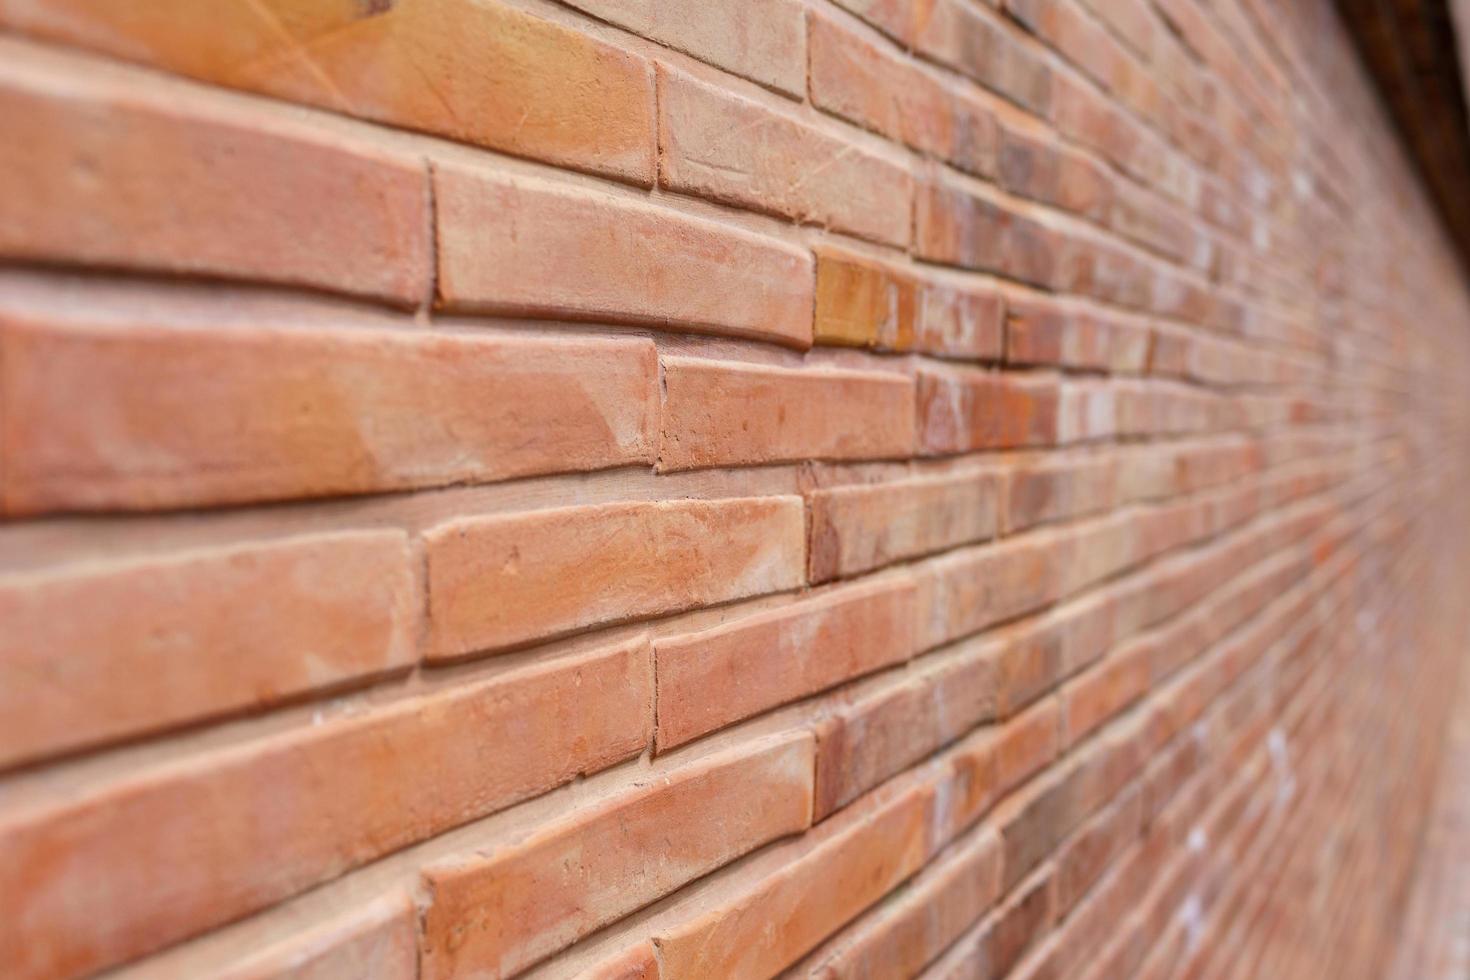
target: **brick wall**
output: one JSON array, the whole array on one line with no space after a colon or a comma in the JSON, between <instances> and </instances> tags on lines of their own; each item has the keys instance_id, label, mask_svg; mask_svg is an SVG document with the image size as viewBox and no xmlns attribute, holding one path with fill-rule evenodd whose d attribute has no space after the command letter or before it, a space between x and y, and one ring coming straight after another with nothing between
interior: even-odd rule
<instances>
[{"instance_id":1,"label":"brick wall","mask_svg":"<svg viewBox=\"0 0 1470 980\"><path fill-rule=\"evenodd\" d=\"M1391 959L1466 633L1470 320L1463 274L1325 0L259 0L0 0L0 973L21 980L122 969L121 977L900 977L1377 977Z\"/></svg>"}]
</instances>

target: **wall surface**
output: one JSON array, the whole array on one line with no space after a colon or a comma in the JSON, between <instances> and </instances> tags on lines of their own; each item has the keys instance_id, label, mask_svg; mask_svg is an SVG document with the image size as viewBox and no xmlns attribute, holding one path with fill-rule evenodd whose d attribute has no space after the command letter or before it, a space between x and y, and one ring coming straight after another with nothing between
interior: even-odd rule
<instances>
[{"instance_id":1,"label":"wall surface","mask_svg":"<svg viewBox=\"0 0 1470 980\"><path fill-rule=\"evenodd\" d=\"M1025 977L1379 977L1393 960L1466 644L1470 324L1464 273L1324 0L245 0L0 0L0 918L4 977L450 978Z\"/></svg>"}]
</instances>

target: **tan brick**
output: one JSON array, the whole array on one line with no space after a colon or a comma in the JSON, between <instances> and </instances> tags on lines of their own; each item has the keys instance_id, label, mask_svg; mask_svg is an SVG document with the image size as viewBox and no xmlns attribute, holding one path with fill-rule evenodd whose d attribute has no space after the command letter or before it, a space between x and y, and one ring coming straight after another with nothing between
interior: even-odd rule
<instances>
[{"instance_id":1,"label":"tan brick","mask_svg":"<svg viewBox=\"0 0 1470 980\"><path fill-rule=\"evenodd\" d=\"M777 974L917 870L925 859L932 790L917 787L826 837L773 874L745 888L705 912L654 936L660 954L661 976L668 978L722 977L731 980L752 980ZM826 895L825 901L811 902L812 894ZM769 923L781 923L774 932Z\"/></svg>"},{"instance_id":2,"label":"tan brick","mask_svg":"<svg viewBox=\"0 0 1470 980\"><path fill-rule=\"evenodd\" d=\"M435 164L434 175L437 216L440 306L449 309L633 323L770 340L802 348L812 340L813 266L810 254L746 231L608 194L458 165Z\"/></svg>"},{"instance_id":3,"label":"tan brick","mask_svg":"<svg viewBox=\"0 0 1470 980\"><path fill-rule=\"evenodd\" d=\"M791 589L803 583L805 558L803 508L799 497L601 504L452 521L426 531L430 629L427 656L444 658L515 645L605 623L658 615L762 593Z\"/></svg>"},{"instance_id":4,"label":"tan brick","mask_svg":"<svg viewBox=\"0 0 1470 980\"><path fill-rule=\"evenodd\" d=\"M818 224L883 243L907 245L911 219L911 178L905 169L751 99L730 93L661 65L658 71L660 119L660 184L671 189L778 215L805 223ZM820 168L820 180L810 178Z\"/></svg>"},{"instance_id":5,"label":"tan brick","mask_svg":"<svg viewBox=\"0 0 1470 980\"><path fill-rule=\"evenodd\" d=\"M267 706L293 696L408 666L414 661L419 605L406 538L400 531L319 534L277 542L176 553L104 566L64 566L41 573L0 577L0 712L7 720L0 765L140 734L237 710ZM37 697L37 679L65 697Z\"/></svg>"},{"instance_id":6,"label":"tan brick","mask_svg":"<svg viewBox=\"0 0 1470 980\"><path fill-rule=\"evenodd\" d=\"M431 257L423 164L299 122L254 113L148 80L83 70L70 61L11 44L0 45L0 115L5 121L4 147L0 151L0 184L17 191L0 196L0 255L16 261L80 264L267 282L354 294L411 307L427 298Z\"/></svg>"},{"instance_id":7,"label":"tan brick","mask_svg":"<svg viewBox=\"0 0 1470 980\"><path fill-rule=\"evenodd\" d=\"M409 0L367 5L342 0L305 6L295 0L271 0L206 12L188 0L126 0L101 6L64 0L50 5L0 8L0 20L13 28L150 64L218 84L255 91L557 164L649 184L653 173L653 76L648 61L573 30L493 0Z\"/></svg>"},{"instance_id":8,"label":"tan brick","mask_svg":"<svg viewBox=\"0 0 1470 980\"><path fill-rule=\"evenodd\" d=\"M423 873L431 900L424 912L424 977L509 976L593 931L768 842L809 826L811 810L812 738L801 732L722 753L672 772L646 786L602 802L484 856L432 866Z\"/></svg>"},{"instance_id":9,"label":"tan brick","mask_svg":"<svg viewBox=\"0 0 1470 980\"><path fill-rule=\"evenodd\" d=\"M483 337L390 330L297 328L289 324L235 325L155 321L143 310L119 314L56 312L23 304L0 309L5 511L19 513L110 508L149 509L386 491L651 461L656 366L652 343L641 339Z\"/></svg>"},{"instance_id":10,"label":"tan brick","mask_svg":"<svg viewBox=\"0 0 1470 980\"><path fill-rule=\"evenodd\" d=\"M811 491L807 496L810 520L809 577L814 583L854 575L901 560L914 558L993 537L997 528L998 476L990 471L970 471L957 474L880 484L833 487Z\"/></svg>"},{"instance_id":11,"label":"tan brick","mask_svg":"<svg viewBox=\"0 0 1470 980\"><path fill-rule=\"evenodd\" d=\"M674 356L661 357L663 384L662 431L658 458L661 471L816 459L878 459L902 457L911 453L914 437L914 386L909 377L895 373L822 369L808 370Z\"/></svg>"},{"instance_id":12,"label":"tan brick","mask_svg":"<svg viewBox=\"0 0 1470 980\"><path fill-rule=\"evenodd\" d=\"M822 245L816 249L815 311L813 333L817 343L879 348L887 350L909 350L915 345L920 313L918 284L914 277L888 264L874 261L844 250Z\"/></svg>"},{"instance_id":13,"label":"tan brick","mask_svg":"<svg viewBox=\"0 0 1470 980\"><path fill-rule=\"evenodd\" d=\"M644 751L650 734L652 689L647 639L350 715L342 715L227 748L131 771L7 816L0 837L7 861L0 865L0 893L27 895L24 908L0 935L0 955L18 977L74 975L103 969L253 912L373 859Z\"/></svg>"},{"instance_id":14,"label":"tan brick","mask_svg":"<svg viewBox=\"0 0 1470 980\"><path fill-rule=\"evenodd\" d=\"M827 594L817 599L742 618L713 629L659 639L654 646L658 694L657 747L663 751L770 708L799 699L874 670L907 660L913 653L914 586L901 580L894 583L866 585Z\"/></svg>"}]
</instances>

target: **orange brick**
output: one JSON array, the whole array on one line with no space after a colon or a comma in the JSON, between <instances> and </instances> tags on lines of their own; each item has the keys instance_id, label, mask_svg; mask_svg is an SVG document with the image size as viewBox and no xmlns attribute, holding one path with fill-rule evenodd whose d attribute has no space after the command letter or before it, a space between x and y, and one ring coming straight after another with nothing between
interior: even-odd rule
<instances>
[{"instance_id":1,"label":"orange brick","mask_svg":"<svg viewBox=\"0 0 1470 980\"><path fill-rule=\"evenodd\" d=\"M1040 702L1004 724L999 731L996 747L996 790L998 794L1006 792L1036 773L1054 759L1059 749L1059 709L1054 699L1048 699Z\"/></svg>"},{"instance_id":2,"label":"orange brick","mask_svg":"<svg viewBox=\"0 0 1470 980\"><path fill-rule=\"evenodd\" d=\"M656 949L651 941L645 941L609 957L575 974L577 980L659 980L660 972Z\"/></svg>"},{"instance_id":3,"label":"orange brick","mask_svg":"<svg viewBox=\"0 0 1470 980\"><path fill-rule=\"evenodd\" d=\"M125 0L104 6L66 1L24 9L8 5L0 14L0 21L23 31L139 61L226 86L246 89L566 166L649 184L653 169L652 71L648 61L566 27L528 14L495 0L403 0L382 4L335 3L305 6L292 0L272 0L207 15L188 0Z\"/></svg>"},{"instance_id":4,"label":"orange brick","mask_svg":"<svg viewBox=\"0 0 1470 980\"><path fill-rule=\"evenodd\" d=\"M907 245L911 220L911 179L903 168L752 100L725 91L661 65L658 72L660 124L660 184L671 189L778 215L805 223L818 224L883 243ZM820 166L820 180L810 179Z\"/></svg>"},{"instance_id":5,"label":"orange brick","mask_svg":"<svg viewBox=\"0 0 1470 980\"><path fill-rule=\"evenodd\" d=\"M987 471L970 471L957 474L879 484L845 486L815 490L806 495L810 520L809 575L813 583L854 575L901 560L913 558L994 537L997 527L998 475Z\"/></svg>"},{"instance_id":6,"label":"orange brick","mask_svg":"<svg viewBox=\"0 0 1470 980\"><path fill-rule=\"evenodd\" d=\"M661 975L667 979L717 977L740 980L768 977L781 971L917 870L924 862L932 791L917 786L875 811L828 835L773 874L749 885L698 916L660 932L654 939L660 953ZM826 895L825 901L812 902L812 894ZM773 934L769 923L782 924Z\"/></svg>"},{"instance_id":7,"label":"orange brick","mask_svg":"<svg viewBox=\"0 0 1470 980\"><path fill-rule=\"evenodd\" d=\"M658 615L801 585L805 561L803 507L796 496L764 499L615 503L455 520L426 531L429 607L429 658L445 658L515 645L605 623Z\"/></svg>"},{"instance_id":8,"label":"orange brick","mask_svg":"<svg viewBox=\"0 0 1470 980\"><path fill-rule=\"evenodd\" d=\"M793 369L737 362L669 356L661 358L663 378L662 432L658 457L661 471L817 459L877 459L903 457L911 452L914 438L914 386L908 376L887 372Z\"/></svg>"},{"instance_id":9,"label":"orange brick","mask_svg":"<svg viewBox=\"0 0 1470 980\"><path fill-rule=\"evenodd\" d=\"M424 977L435 978L473 974L491 977L509 976L595 930L770 841L809 826L811 812L812 738L803 732L722 753L673 772L634 791L605 801L484 856L429 867L423 874L431 901L424 912ZM651 865L647 858L656 852L661 858Z\"/></svg>"},{"instance_id":10,"label":"orange brick","mask_svg":"<svg viewBox=\"0 0 1470 980\"><path fill-rule=\"evenodd\" d=\"M768 87L799 98L805 91L806 34L804 8L796 0L593 0L572 0L573 6Z\"/></svg>"},{"instance_id":11,"label":"orange brick","mask_svg":"<svg viewBox=\"0 0 1470 980\"><path fill-rule=\"evenodd\" d=\"M418 973L417 920L414 907L406 895L398 894L337 916L252 953L212 974L222 980L325 980L332 977L350 976L370 980L416 980Z\"/></svg>"},{"instance_id":12,"label":"orange brick","mask_svg":"<svg viewBox=\"0 0 1470 980\"><path fill-rule=\"evenodd\" d=\"M915 345L919 312L919 286L912 276L884 263L873 261L843 250L820 245L816 250L816 274L814 336L817 343L870 347L892 350L909 350Z\"/></svg>"},{"instance_id":13,"label":"orange brick","mask_svg":"<svg viewBox=\"0 0 1470 980\"><path fill-rule=\"evenodd\" d=\"M1120 502L1117 486L1120 476L1120 464L1108 456L1090 456L1075 460L1040 460L1033 464L1012 471L1008 474L1005 525L1008 532L1027 528L1046 522L1073 518L1111 509Z\"/></svg>"},{"instance_id":14,"label":"orange brick","mask_svg":"<svg viewBox=\"0 0 1470 980\"><path fill-rule=\"evenodd\" d=\"M209 100L193 90L159 84L158 80L92 70L66 59L9 43L0 45L0 114L6 121L6 149L0 156L0 184L19 191L0 195L0 255L13 260L80 264L267 282L337 291L409 306L424 302L430 279L430 240L423 164L315 127Z\"/></svg>"},{"instance_id":15,"label":"orange brick","mask_svg":"<svg viewBox=\"0 0 1470 980\"><path fill-rule=\"evenodd\" d=\"M917 377L918 437L921 451L927 454L960 453L983 450L1056 444L1058 433L1058 386L1055 380L1018 377L979 371L944 370L921 368Z\"/></svg>"},{"instance_id":16,"label":"orange brick","mask_svg":"<svg viewBox=\"0 0 1470 980\"><path fill-rule=\"evenodd\" d=\"M648 743L652 693L647 639L616 647L295 729L222 749L131 771L24 810L11 809L0 835L7 861L0 868L0 893L27 895L25 907L0 935L0 956L17 977L75 975L105 968L248 914L375 858L639 753ZM170 901L138 901L137 896L168 895Z\"/></svg>"},{"instance_id":17,"label":"orange brick","mask_svg":"<svg viewBox=\"0 0 1470 980\"><path fill-rule=\"evenodd\" d=\"M919 648L928 649L971 634L1002 621L1035 611L1060 597L1064 552L1062 539L1040 536L1030 536L950 553L929 562L919 573L920 591Z\"/></svg>"},{"instance_id":18,"label":"orange brick","mask_svg":"<svg viewBox=\"0 0 1470 980\"><path fill-rule=\"evenodd\" d=\"M802 348L812 340L813 262L807 252L731 227L616 196L451 164L435 164L440 306L450 309L634 323L770 340Z\"/></svg>"},{"instance_id":19,"label":"orange brick","mask_svg":"<svg viewBox=\"0 0 1470 980\"><path fill-rule=\"evenodd\" d=\"M808 696L849 679L908 659L913 653L914 586L901 580L894 583L867 585L831 593L816 599L739 619L711 630L659 639L654 646L658 693L657 746L662 751L773 707ZM723 693L717 699L709 696L715 689Z\"/></svg>"},{"instance_id":20,"label":"orange brick","mask_svg":"<svg viewBox=\"0 0 1470 980\"><path fill-rule=\"evenodd\" d=\"M146 509L386 491L651 461L656 365L651 342L639 339L487 337L369 329L346 319L339 330L270 325L268 311L240 323L205 323L194 314L160 318L144 309L76 314L20 302L0 305L0 354L3 358L4 508L11 513L110 508Z\"/></svg>"},{"instance_id":21,"label":"orange brick","mask_svg":"<svg viewBox=\"0 0 1470 980\"><path fill-rule=\"evenodd\" d=\"M961 185L953 181L932 178L923 182L916 191L914 246L919 257L950 265L997 273L1033 285L1050 288L1055 285L1061 264L1062 240L1058 232L1040 218L1035 208L1019 202L1008 202L991 193Z\"/></svg>"},{"instance_id":22,"label":"orange brick","mask_svg":"<svg viewBox=\"0 0 1470 980\"><path fill-rule=\"evenodd\" d=\"M7 720L0 765L156 730L241 709L267 706L285 698L407 666L414 660L419 605L405 536L399 531L331 533L267 543L169 554L96 568L65 566L35 574L0 577L0 711ZM35 678L46 678L65 698L36 698Z\"/></svg>"}]
</instances>

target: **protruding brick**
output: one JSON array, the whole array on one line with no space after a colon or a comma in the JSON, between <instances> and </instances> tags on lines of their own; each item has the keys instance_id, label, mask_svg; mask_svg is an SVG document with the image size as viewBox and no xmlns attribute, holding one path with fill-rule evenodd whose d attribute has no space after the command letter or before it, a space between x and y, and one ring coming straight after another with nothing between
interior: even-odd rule
<instances>
[{"instance_id":1,"label":"protruding brick","mask_svg":"<svg viewBox=\"0 0 1470 980\"><path fill-rule=\"evenodd\" d=\"M185 759L133 770L9 815L0 831L0 894L28 896L0 936L0 958L17 978L89 974L256 911L371 860L642 752L648 743L652 693L648 640L641 638L622 645L357 713L342 715ZM138 901L138 896L168 896L168 900Z\"/></svg>"},{"instance_id":2,"label":"protruding brick","mask_svg":"<svg viewBox=\"0 0 1470 980\"><path fill-rule=\"evenodd\" d=\"M1010 618L1035 611L1060 597L1065 541L1053 537L1029 536L946 554L927 563L918 573L920 584L920 649L926 649L958 639Z\"/></svg>"},{"instance_id":3,"label":"protruding brick","mask_svg":"<svg viewBox=\"0 0 1470 980\"><path fill-rule=\"evenodd\" d=\"M907 660L913 653L914 586L901 579L894 583L865 585L741 619L710 630L659 639L655 645L658 697L657 744L661 752L731 723L880 668Z\"/></svg>"},{"instance_id":4,"label":"protruding brick","mask_svg":"<svg viewBox=\"0 0 1470 980\"><path fill-rule=\"evenodd\" d=\"M919 256L936 262L1000 274L1033 285L1050 288L1054 285L1061 267L1063 240L1058 232L1041 219L1036 209L1022 202L1008 202L993 193L973 189L948 180L932 178L923 182L916 191L914 246Z\"/></svg>"},{"instance_id":5,"label":"protruding brick","mask_svg":"<svg viewBox=\"0 0 1470 980\"><path fill-rule=\"evenodd\" d=\"M963 288L932 280L923 289L919 327L915 345L918 350L940 356L964 359L998 360L1003 352L1004 310L1000 295L992 289Z\"/></svg>"},{"instance_id":6,"label":"protruding brick","mask_svg":"<svg viewBox=\"0 0 1470 980\"><path fill-rule=\"evenodd\" d=\"M144 558L102 568L64 566L38 574L0 576L0 715L6 719L0 765L143 733L236 710L270 705L285 698L409 665L414 659L419 604L405 535L398 531L337 533ZM34 696L38 677L66 695L53 699Z\"/></svg>"},{"instance_id":7,"label":"protruding brick","mask_svg":"<svg viewBox=\"0 0 1470 980\"><path fill-rule=\"evenodd\" d=\"M222 980L328 980L333 977L352 977L364 980L418 980L417 915L407 895L397 894L358 909L350 910L250 954L212 974Z\"/></svg>"},{"instance_id":8,"label":"protruding brick","mask_svg":"<svg viewBox=\"0 0 1470 980\"><path fill-rule=\"evenodd\" d=\"M720 89L662 65L658 71L660 119L660 183L667 188L783 216L804 223L819 224L883 243L905 245L909 239L911 212L911 179L905 169L750 99Z\"/></svg>"},{"instance_id":9,"label":"protruding brick","mask_svg":"<svg viewBox=\"0 0 1470 980\"><path fill-rule=\"evenodd\" d=\"M805 251L728 226L617 196L478 168L436 163L434 173L437 219L440 305L448 309L649 324L668 328L766 339L800 347L811 345L813 258Z\"/></svg>"},{"instance_id":10,"label":"protruding brick","mask_svg":"<svg viewBox=\"0 0 1470 980\"><path fill-rule=\"evenodd\" d=\"M993 537L997 528L998 475L991 471L973 471L883 484L845 486L814 490L807 497L810 517L809 576L814 583L854 575L897 561L913 558Z\"/></svg>"},{"instance_id":11,"label":"protruding brick","mask_svg":"<svg viewBox=\"0 0 1470 980\"><path fill-rule=\"evenodd\" d=\"M430 867L423 873L431 900L424 913L424 977L509 976L589 933L772 840L808 827L811 813L812 738L800 733L725 752L676 771L628 794L612 798L484 856Z\"/></svg>"},{"instance_id":12,"label":"protruding brick","mask_svg":"<svg viewBox=\"0 0 1470 980\"><path fill-rule=\"evenodd\" d=\"M428 657L445 658L515 645L603 623L653 616L798 586L804 580L804 516L800 497L601 504L459 520L426 531L430 627Z\"/></svg>"},{"instance_id":13,"label":"protruding brick","mask_svg":"<svg viewBox=\"0 0 1470 980\"><path fill-rule=\"evenodd\" d=\"M816 249L816 296L813 332L816 342L893 350L910 350L915 343L920 313L918 284L913 276L885 263L877 262L844 250L823 246Z\"/></svg>"},{"instance_id":14,"label":"protruding brick","mask_svg":"<svg viewBox=\"0 0 1470 980\"><path fill-rule=\"evenodd\" d=\"M650 63L638 56L496 0L399 0L389 3L299 5L291 0L273 0L206 14L188 0L123 0L105 5L51 4L0 9L0 21L14 28L179 72L213 83L255 91L560 165L650 184L653 170L653 83Z\"/></svg>"},{"instance_id":15,"label":"protruding brick","mask_svg":"<svg viewBox=\"0 0 1470 980\"><path fill-rule=\"evenodd\" d=\"M736 362L669 356L661 358L663 378L662 435L658 457L660 470L771 463L815 459L881 459L907 456L912 450L914 434L914 385L907 376L894 373L820 369L802 370Z\"/></svg>"},{"instance_id":16,"label":"protruding brick","mask_svg":"<svg viewBox=\"0 0 1470 980\"><path fill-rule=\"evenodd\" d=\"M427 299L431 258L424 164L280 115L249 114L235 104L221 104L183 86L168 87L153 79L101 71L9 42L0 42L0 117L5 120L4 148L0 153L0 185L12 190L0 196L0 255L12 260L90 265L265 282L342 292L413 307Z\"/></svg>"},{"instance_id":17,"label":"protruding brick","mask_svg":"<svg viewBox=\"0 0 1470 980\"><path fill-rule=\"evenodd\" d=\"M17 513L110 508L149 509L376 492L649 462L657 393L653 345L645 339L486 337L391 330L323 329L155 321L144 312L53 313L43 305L0 305L0 390L5 511Z\"/></svg>"}]
</instances>

